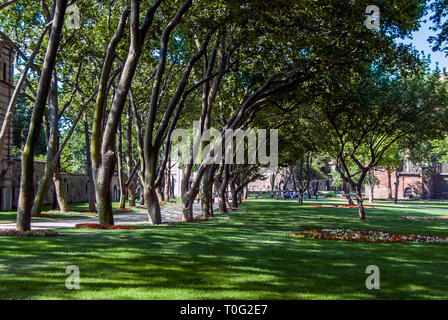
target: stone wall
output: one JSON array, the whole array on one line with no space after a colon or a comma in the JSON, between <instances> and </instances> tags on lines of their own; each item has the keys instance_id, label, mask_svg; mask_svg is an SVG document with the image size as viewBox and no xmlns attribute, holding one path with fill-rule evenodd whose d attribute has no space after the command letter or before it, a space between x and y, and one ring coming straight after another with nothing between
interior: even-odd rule
<instances>
[{"instance_id":1,"label":"stone wall","mask_svg":"<svg viewBox=\"0 0 448 320\"><path fill-rule=\"evenodd\" d=\"M89 182L88 175L84 174L77 174L61 173L61 175L67 197L68 203L87 202L89 195ZM12 182L12 208L16 208L18 203L21 169L21 159L13 159L8 166L6 178L9 178ZM34 161L34 193L37 194L39 180L43 175L45 168L45 161ZM119 195L120 191L117 174L113 176L111 187L113 201L119 201ZM49 191L44 200L44 204L52 204L55 200L54 185L52 183Z\"/></svg>"}]
</instances>

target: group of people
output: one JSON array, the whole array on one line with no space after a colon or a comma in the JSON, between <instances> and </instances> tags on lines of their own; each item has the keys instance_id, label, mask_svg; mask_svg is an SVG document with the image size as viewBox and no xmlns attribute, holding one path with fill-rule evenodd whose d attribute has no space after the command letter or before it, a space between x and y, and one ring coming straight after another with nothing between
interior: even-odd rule
<instances>
[{"instance_id":1,"label":"group of people","mask_svg":"<svg viewBox=\"0 0 448 320\"><path fill-rule=\"evenodd\" d=\"M286 199L296 199L299 197L299 193L294 191L285 191L287 192L282 191L279 193L278 191L276 194L277 201L279 198L283 200ZM317 201L318 197L318 195L317 191L314 195ZM304 196L307 197L309 191L305 191Z\"/></svg>"}]
</instances>

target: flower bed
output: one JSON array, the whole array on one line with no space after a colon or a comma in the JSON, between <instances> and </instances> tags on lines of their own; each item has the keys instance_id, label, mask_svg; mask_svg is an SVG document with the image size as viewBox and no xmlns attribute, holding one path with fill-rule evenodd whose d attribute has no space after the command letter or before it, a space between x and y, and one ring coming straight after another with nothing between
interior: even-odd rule
<instances>
[{"instance_id":1,"label":"flower bed","mask_svg":"<svg viewBox=\"0 0 448 320\"><path fill-rule=\"evenodd\" d=\"M129 226L117 225L119 226L113 225L102 224L90 223L84 223L82 224L77 224L76 223L75 228L86 229L128 229L138 229L138 227L133 226Z\"/></svg>"},{"instance_id":2,"label":"flower bed","mask_svg":"<svg viewBox=\"0 0 448 320\"><path fill-rule=\"evenodd\" d=\"M8 230L0 230L0 236L6 236L27 237L44 237L61 236L56 231L52 230L33 230L22 232L18 230L12 229Z\"/></svg>"},{"instance_id":3,"label":"flower bed","mask_svg":"<svg viewBox=\"0 0 448 320\"><path fill-rule=\"evenodd\" d=\"M309 207L316 207L333 208L358 208L358 206L356 205L346 205L342 204L330 205L316 205L310 204ZM363 207L366 208L375 208L373 207L364 205Z\"/></svg>"},{"instance_id":4,"label":"flower bed","mask_svg":"<svg viewBox=\"0 0 448 320\"><path fill-rule=\"evenodd\" d=\"M421 220L448 220L448 216L432 216L428 217L418 216L401 216L400 218L410 219Z\"/></svg>"},{"instance_id":5,"label":"flower bed","mask_svg":"<svg viewBox=\"0 0 448 320\"><path fill-rule=\"evenodd\" d=\"M365 231L346 229L328 229L330 228L320 229L317 228L313 229L304 228L295 233L287 233L287 235L303 238L334 240L357 242L383 242L381 243L389 242L393 243L400 242L421 242L437 244L448 244L448 237L444 236L424 235L399 235L386 232L374 231Z\"/></svg>"}]
</instances>

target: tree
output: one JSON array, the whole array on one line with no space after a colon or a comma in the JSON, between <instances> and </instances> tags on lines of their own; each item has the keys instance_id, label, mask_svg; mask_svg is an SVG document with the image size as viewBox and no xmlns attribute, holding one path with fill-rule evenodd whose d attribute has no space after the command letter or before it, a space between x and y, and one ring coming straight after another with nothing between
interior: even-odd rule
<instances>
[{"instance_id":1,"label":"tree","mask_svg":"<svg viewBox=\"0 0 448 320\"><path fill-rule=\"evenodd\" d=\"M45 60L41 75L34 105L33 113L31 121L30 128L25 146L23 151L22 160L22 172L18 207L17 228L21 231L25 231L30 230L31 220L31 208L33 201L33 177L34 161L33 163L34 152L38 139L40 131L52 76L61 37L65 11L67 6L67 0L56 0L50 36L45 57Z\"/></svg>"},{"instance_id":2,"label":"tree","mask_svg":"<svg viewBox=\"0 0 448 320\"><path fill-rule=\"evenodd\" d=\"M436 75L419 74L409 77L405 77L398 75L392 75L379 69L367 72L367 78L343 81L338 77L337 81L328 83L332 93L339 92L345 96L335 99L336 95L327 96L330 103L323 102L322 119L325 129L330 131L334 137L331 153L336 158L336 169L344 181L352 186L355 191L360 219L365 219L362 192L363 181L371 169L378 165L387 149L394 143L404 137L411 137L415 139L425 139L435 135L439 135L443 130L447 110L445 102L446 89ZM354 173L359 173L359 177L355 178ZM350 169L354 167L356 172Z\"/></svg>"}]
</instances>

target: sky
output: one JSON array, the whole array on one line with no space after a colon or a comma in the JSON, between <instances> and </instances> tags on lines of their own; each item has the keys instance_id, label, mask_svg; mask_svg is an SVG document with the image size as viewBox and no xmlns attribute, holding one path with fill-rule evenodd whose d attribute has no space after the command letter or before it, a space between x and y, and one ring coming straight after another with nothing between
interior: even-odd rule
<instances>
[{"instance_id":1,"label":"sky","mask_svg":"<svg viewBox=\"0 0 448 320\"><path fill-rule=\"evenodd\" d=\"M431 36L435 36L438 34L428 28L433 24L429 20L429 15L421 19L427 21L422 23L420 29L412 34L412 39L407 39L399 41L406 44L412 44L419 52L423 51L426 55L430 54L431 62L430 68L433 70L436 68L436 61L440 69L446 68L448 71L448 59L444 53L437 51L433 52L430 44L427 39Z\"/></svg>"}]
</instances>

